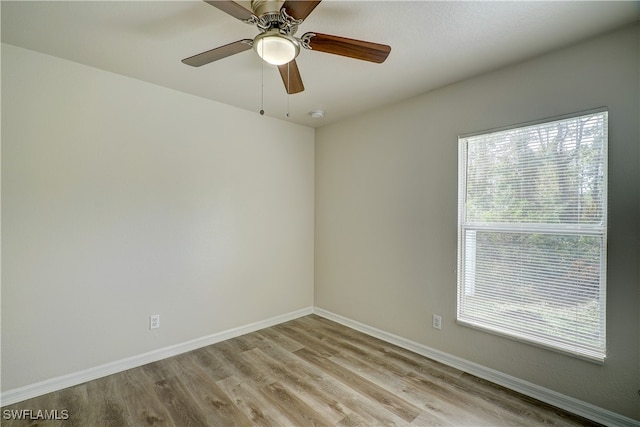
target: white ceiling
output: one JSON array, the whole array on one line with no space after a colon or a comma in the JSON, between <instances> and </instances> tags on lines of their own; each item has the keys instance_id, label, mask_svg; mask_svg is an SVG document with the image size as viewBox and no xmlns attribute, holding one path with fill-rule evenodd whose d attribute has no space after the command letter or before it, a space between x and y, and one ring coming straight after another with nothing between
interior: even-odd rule
<instances>
[{"instance_id":1,"label":"white ceiling","mask_svg":"<svg viewBox=\"0 0 640 427\"><path fill-rule=\"evenodd\" d=\"M1 41L210 99L258 113L263 103L266 115L314 127L321 126L370 109L414 96L454 82L544 53L608 31L640 19L640 2L578 1L350 1L324 0L301 25L298 35L313 31L391 45L393 50L384 64L376 64L303 49L297 60L305 87L304 93L287 96L276 67L262 63L252 50L197 68L181 64L180 59L241 39L252 38L258 33L256 29L201 1L1 1ZM325 119L312 119L308 113L317 109L325 110Z\"/></svg>"}]
</instances>

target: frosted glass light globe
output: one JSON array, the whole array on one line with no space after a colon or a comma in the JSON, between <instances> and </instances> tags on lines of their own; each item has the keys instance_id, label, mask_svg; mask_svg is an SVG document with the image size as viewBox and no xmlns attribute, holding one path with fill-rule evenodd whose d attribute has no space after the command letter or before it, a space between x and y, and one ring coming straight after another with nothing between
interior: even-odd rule
<instances>
[{"instance_id":1,"label":"frosted glass light globe","mask_svg":"<svg viewBox=\"0 0 640 427\"><path fill-rule=\"evenodd\" d=\"M273 65L283 65L295 59L299 52L299 47L298 42L294 39L281 34L276 30L272 30L256 36L254 40L254 48L260 57L267 62Z\"/></svg>"}]
</instances>

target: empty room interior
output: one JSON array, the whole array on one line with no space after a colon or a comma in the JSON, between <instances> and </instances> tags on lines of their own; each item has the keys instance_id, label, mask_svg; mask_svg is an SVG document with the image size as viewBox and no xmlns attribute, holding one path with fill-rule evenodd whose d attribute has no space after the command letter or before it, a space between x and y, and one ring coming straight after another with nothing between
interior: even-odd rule
<instances>
[{"instance_id":1,"label":"empty room interior","mask_svg":"<svg viewBox=\"0 0 640 427\"><path fill-rule=\"evenodd\" d=\"M177 391L162 373L195 359L227 357L228 366L210 368L212 377L181 375L175 381L196 401L208 395L206 380L233 407L239 424L328 425L535 425L544 421L523 408L520 421L495 396L519 395L517 405L540 405L563 414L549 425L640 426L640 2L200 1L181 1L1 1L1 93L1 423L42 421L42 425L102 425L100 412L84 419L74 407L90 401L96 380L108 385L128 425L136 425L136 394L116 380L141 368L157 406L149 425L184 425L171 413ZM278 38L295 52L281 65L264 55L268 40ZM192 424L223 425L220 407L210 405ZM277 396L285 396L327 418L301 418ZM252 418L247 395L267 403L263 419ZM251 370L254 380L238 381L239 365ZM504 420L476 402L502 406ZM469 404L455 406L467 383ZM287 368L274 380L279 355ZM452 377L426 378L427 370Z\"/></svg>"}]
</instances>

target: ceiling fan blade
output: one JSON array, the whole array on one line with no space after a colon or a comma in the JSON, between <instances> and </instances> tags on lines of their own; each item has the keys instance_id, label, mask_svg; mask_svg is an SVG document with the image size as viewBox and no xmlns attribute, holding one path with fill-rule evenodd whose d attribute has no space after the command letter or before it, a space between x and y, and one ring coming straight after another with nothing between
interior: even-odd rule
<instances>
[{"instance_id":1,"label":"ceiling fan blade","mask_svg":"<svg viewBox=\"0 0 640 427\"><path fill-rule=\"evenodd\" d=\"M245 21L249 19L253 16L253 12L249 10L237 3L233 1L229 0L203 0L207 3L240 20Z\"/></svg>"},{"instance_id":2,"label":"ceiling fan blade","mask_svg":"<svg viewBox=\"0 0 640 427\"><path fill-rule=\"evenodd\" d=\"M182 62L191 66L198 67L224 58L247 50L251 49L253 41L249 39L243 39L199 54L183 59Z\"/></svg>"},{"instance_id":3,"label":"ceiling fan blade","mask_svg":"<svg viewBox=\"0 0 640 427\"><path fill-rule=\"evenodd\" d=\"M300 19L304 20L315 8L319 4L321 0L308 1L306 0L286 0L283 5L281 9L285 9L288 14L292 17L296 19Z\"/></svg>"},{"instance_id":4,"label":"ceiling fan blade","mask_svg":"<svg viewBox=\"0 0 640 427\"><path fill-rule=\"evenodd\" d=\"M303 35L302 39L309 37L309 46L314 50L338 55L377 63L381 63L385 61L391 50L390 46L381 44L363 41L319 33L308 33Z\"/></svg>"},{"instance_id":5,"label":"ceiling fan blade","mask_svg":"<svg viewBox=\"0 0 640 427\"><path fill-rule=\"evenodd\" d=\"M298 67L295 59L286 64L280 65L279 64L278 68L284 84L288 94L293 94L298 93L304 91L304 87Z\"/></svg>"}]
</instances>

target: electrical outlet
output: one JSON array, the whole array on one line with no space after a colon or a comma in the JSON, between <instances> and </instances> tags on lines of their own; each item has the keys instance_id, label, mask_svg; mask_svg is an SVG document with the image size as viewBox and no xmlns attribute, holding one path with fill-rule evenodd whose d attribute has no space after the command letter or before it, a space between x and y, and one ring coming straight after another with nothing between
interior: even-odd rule
<instances>
[{"instance_id":1,"label":"electrical outlet","mask_svg":"<svg viewBox=\"0 0 640 427\"><path fill-rule=\"evenodd\" d=\"M441 330L441 322L442 320L440 315L438 315L434 314L433 317L432 324L433 328Z\"/></svg>"},{"instance_id":2,"label":"electrical outlet","mask_svg":"<svg viewBox=\"0 0 640 427\"><path fill-rule=\"evenodd\" d=\"M158 314L154 314L156 315L151 315L150 318L149 329L155 329L160 327L160 315Z\"/></svg>"}]
</instances>

